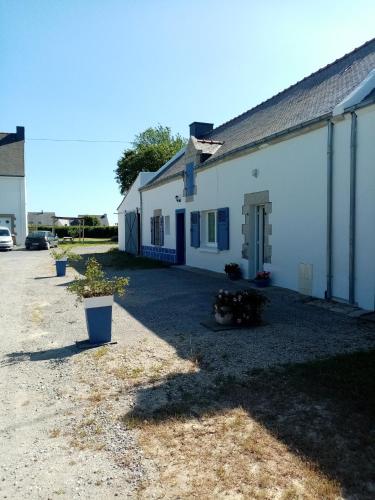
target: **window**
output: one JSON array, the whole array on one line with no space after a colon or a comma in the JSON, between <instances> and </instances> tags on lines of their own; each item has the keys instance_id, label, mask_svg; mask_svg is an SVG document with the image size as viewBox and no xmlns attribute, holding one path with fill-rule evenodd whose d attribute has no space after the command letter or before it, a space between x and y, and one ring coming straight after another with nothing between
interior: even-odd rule
<instances>
[{"instance_id":1,"label":"window","mask_svg":"<svg viewBox=\"0 0 375 500\"><path fill-rule=\"evenodd\" d=\"M216 242L216 212L212 211L207 213L207 243L210 244L215 244Z\"/></svg>"},{"instance_id":2,"label":"window","mask_svg":"<svg viewBox=\"0 0 375 500\"><path fill-rule=\"evenodd\" d=\"M186 165L185 170L185 178L184 176L185 182L185 196L189 197L194 195L195 188L194 181L194 163L190 163Z\"/></svg>"},{"instance_id":3,"label":"window","mask_svg":"<svg viewBox=\"0 0 375 500\"><path fill-rule=\"evenodd\" d=\"M153 216L155 217L151 217L151 244L157 246L163 246L164 244L164 220L163 216Z\"/></svg>"},{"instance_id":4,"label":"window","mask_svg":"<svg viewBox=\"0 0 375 500\"><path fill-rule=\"evenodd\" d=\"M166 235L170 235L170 216L165 216L164 221L165 229L165 233Z\"/></svg>"},{"instance_id":5,"label":"window","mask_svg":"<svg viewBox=\"0 0 375 500\"><path fill-rule=\"evenodd\" d=\"M216 248L217 246L217 210L208 210L210 211L205 211L201 213L201 226L200 230L201 238L201 247Z\"/></svg>"}]
</instances>

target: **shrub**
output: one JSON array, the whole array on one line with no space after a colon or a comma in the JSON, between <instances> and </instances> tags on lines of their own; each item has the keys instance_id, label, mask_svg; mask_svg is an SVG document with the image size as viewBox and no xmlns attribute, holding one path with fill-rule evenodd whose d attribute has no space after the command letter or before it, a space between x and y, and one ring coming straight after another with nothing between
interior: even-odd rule
<instances>
[{"instance_id":1,"label":"shrub","mask_svg":"<svg viewBox=\"0 0 375 500\"><path fill-rule=\"evenodd\" d=\"M226 290L219 290L219 293L216 295L214 305L214 312L219 314L222 317L229 313L233 314L233 323L240 325L253 325L260 324L262 319L262 313L266 303L270 300L262 294L254 290L248 289L250 290L242 290L232 293Z\"/></svg>"},{"instance_id":2,"label":"shrub","mask_svg":"<svg viewBox=\"0 0 375 500\"><path fill-rule=\"evenodd\" d=\"M50 253L52 257L56 260L59 260L65 258L69 261L77 261L82 259L82 257L78 254L74 252L69 248L64 248L66 249L56 249L51 251Z\"/></svg>"},{"instance_id":3,"label":"shrub","mask_svg":"<svg viewBox=\"0 0 375 500\"><path fill-rule=\"evenodd\" d=\"M92 238L110 238L118 235L118 226L85 226L84 229L85 237ZM51 226L38 226L38 230L54 231L60 239L66 236L72 236L70 233L73 227L78 230L78 226L57 226L54 228Z\"/></svg>"},{"instance_id":4,"label":"shrub","mask_svg":"<svg viewBox=\"0 0 375 500\"><path fill-rule=\"evenodd\" d=\"M97 297L117 294L121 296L125 294L125 289L129 282L129 278L119 277L114 277L110 279L106 277L101 265L99 263L94 257L88 259L83 278L78 278L67 286L68 292L75 294L78 301L82 301L85 298Z\"/></svg>"},{"instance_id":5,"label":"shrub","mask_svg":"<svg viewBox=\"0 0 375 500\"><path fill-rule=\"evenodd\" d=\"M232 279L239 279L242 277L242 273L241 269L237 263L228 263L230 264L226 264L224 268L225 273Z\"/></svg>"}]
</instances>

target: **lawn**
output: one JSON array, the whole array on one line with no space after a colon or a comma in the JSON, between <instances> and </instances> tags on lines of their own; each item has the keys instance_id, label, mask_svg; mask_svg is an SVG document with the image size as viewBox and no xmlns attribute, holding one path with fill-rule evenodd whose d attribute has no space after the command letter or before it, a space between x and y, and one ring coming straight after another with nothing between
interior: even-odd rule
<instances>
[{"instance_id":1,"label":"lawn","mask_svg":"<svg viewBox=\"0 0 375 500\"><path fill-rule=\"evenodd\" d=\"M155 260L140 256L134 256L119 250L117 247L111 248L106 252L89 253L79 252L83 258L81 261L71 263L79 272L83 271L86 263L89 258L94 257L98 262L102 264L104 268L121 270L131 269L129 270L138 269L148 269L169 267L168 264Z\"/></svg>"},{"instance_id":2,"label":"lawn","mask_svg":"<svg viewBox=\"0 0 375 500\"><path fill-rule=\"evenodd\" d=\"M74 247L78 246L95 245L112 245L117 246L117 242L112 241L111 239L105 238L85 238L84 241L80 241L77 237L73 242L69 241L64 241L60 240L58 245L65 246L70 246Z\"/></svg>"}]
</instances>

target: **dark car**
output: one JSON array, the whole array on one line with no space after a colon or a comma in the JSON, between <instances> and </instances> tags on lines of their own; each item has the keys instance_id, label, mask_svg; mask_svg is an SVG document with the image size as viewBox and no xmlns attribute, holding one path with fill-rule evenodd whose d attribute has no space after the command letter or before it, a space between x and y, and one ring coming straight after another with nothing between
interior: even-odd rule
<instances>
[{"instance_id":1,"label":"dark car","mask_svg":"<svg viewBox=\"0 0 375 500\"><path fill-rule=\"evenodd\" d=\"M49 231L34 231L29 234L26 238L25 242L25 246L27 250L32 249L48 249L51 247L56 247L58 244L58 237L54 235Z\"/></svg>"}]
</instances>

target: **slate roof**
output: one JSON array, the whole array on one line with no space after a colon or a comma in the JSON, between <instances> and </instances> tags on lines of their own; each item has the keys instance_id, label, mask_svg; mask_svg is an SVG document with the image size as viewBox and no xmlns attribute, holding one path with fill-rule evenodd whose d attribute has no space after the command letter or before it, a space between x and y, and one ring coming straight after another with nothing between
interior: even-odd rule
<instances>
[{"instance_id":1,"label":"slate roof","mask_svg":"<svg viewBox=\"0 0 375 500\"><path fill-rule=\"evenodd\" d=\"M21 127L17 127L17 133L6 133L0 132L0 176L25 176L24 163L24 129Z\"/></svg>"},{"instance_id":2,"label":"slate roof","mask_svg":"<svg viewBox=\"0 0 375 500\"><path fill-rule=\"evenodd\" d=\"M208 141L221 141L223 145L216 149L208 161L213 161L238 149L305 123L330 115L336 105L352 92L367 76L371 70L375 68L375 38L326 66L264 102L214 129L201 139ZM163 172L160 177L156 176L149 185L157 181L166 179L183 171L185 164L183 155L177 162Z\"/></svg>"}]
</instances>

